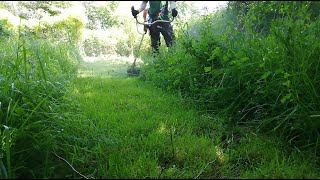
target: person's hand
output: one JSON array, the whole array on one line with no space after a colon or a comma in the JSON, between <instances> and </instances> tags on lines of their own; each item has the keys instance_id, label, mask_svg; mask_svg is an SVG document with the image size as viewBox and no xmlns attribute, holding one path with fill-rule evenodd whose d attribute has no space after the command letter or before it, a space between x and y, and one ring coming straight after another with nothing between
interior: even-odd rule
<instances>
[{"instance_id":1,"label":"person's hand","mask_svg":"<svg viewBox=\"0 0 320 180\"><path fill-rule=\"evenodd\" d=\"M139 11L134 9L133 5L131 8L132 15L135 17L139 14Z\"/></svg>"},{"instance_id":2,"label":"person's hand","mask_svg":"<svg viewBox=\"0 0 320 180\"><path fill-rule=\"evenodd\" d=\"M172 16L175 17L177 16L178 12L176 9L172 9Z\"/></svg>"}]
</instances>

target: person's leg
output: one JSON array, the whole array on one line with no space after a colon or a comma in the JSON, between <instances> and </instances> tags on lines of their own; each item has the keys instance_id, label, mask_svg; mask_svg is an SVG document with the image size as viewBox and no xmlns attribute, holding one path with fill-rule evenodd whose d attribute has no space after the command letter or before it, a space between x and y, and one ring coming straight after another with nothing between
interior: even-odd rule
<instances>
[{"instance_id":1,"label":"person's leg","mask_svg":"<svg viewBox=\"0 0 320 180\"><path fill-rule=\"evenodd\" d=\"M168 47L172 46L173 43L175 39L175 37L172 26L170 23L163 23L162 28L161 26L160 31L164 38L166 43L167 48Z\"/></svg>"},{"instance_id":2,"label":"person's leg","mask_svg":"<svg viewBox=\"0 0 320 180\"><path fill-rule=\"evenodd\" d=\"M158 27L157 29L157 23L154 24L150 26L150 31L151 45L152 49L154 52L158 52L159 51L160 39L160 32Z\"/></svg>"}]
</instances>

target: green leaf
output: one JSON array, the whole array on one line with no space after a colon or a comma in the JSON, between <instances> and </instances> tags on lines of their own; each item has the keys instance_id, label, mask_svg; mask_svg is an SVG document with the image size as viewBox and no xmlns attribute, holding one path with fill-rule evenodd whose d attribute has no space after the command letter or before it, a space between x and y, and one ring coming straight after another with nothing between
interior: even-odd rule
<instances>
[{"instance_id":1,"label":"green leaf","mask_svg":"<svg viewBox=\"0 0 320 180\"><path fill-rule=\"evenodd\" d=\"M257 19L254 15L252 18L252 20L256 20Z\"/></svg>"},{"instance_id":2,"label":"green leaf","mask_svg":"<svg viewBox=\"0 0 320 180\"><path fill-rule=\"evenodd\" d=\"M212 67L210 66L208 67L204 67L205 72L211 72L212 71Z\"/></svg>"},{"instance_id":3,"label":"green leaf","mask_svg":"<svg viewBox=\"0 0 320 180\"><path fill-rule=\"evenodd\" d=\"M266 72L262 75L261 79L266 79L270 74L270 72Z\"/></svg>"},{"instance_id":4,"label":"green leaf","mask_svg":"<svg viewBox=\"0 0 320 180\"><path fill-rule=\"evenodd\" d=\"M283 104L284 103L291 98L292 94L293 93L290 93L288 94L281 99L281 103Z\"/></svg>"},{"instance_id":5,"label":"green leaf","mask_svg":"<svg viewBox=\"0 0 320 180\"><path fill-rule=\"evenodd\" d=\"M211 55L209 59L208 60L208 61L213 60L217 57L221 56L221 48L220 47L216 47L211 53Z\"/></svg>"},{"instance_id":6,"label":"green leaf","mask_svg":"<svg viewBox=\"0 0 320 180\"><path fill-rule=\"evenodd\" d=\"M289 80L285 81L287 82L281 83L285 86L290 87L291 81Z\"/></svg>"},{"instance_id":7,"label":"green leaf","mask_svg":"<svg viewBox=\"0 0 320 180\"><path fill-rule=\"evenodd\" d=\"M229 60L228 56L224 55L222 59L225 63L226 62Z\"/></svg>"}]
</instances>

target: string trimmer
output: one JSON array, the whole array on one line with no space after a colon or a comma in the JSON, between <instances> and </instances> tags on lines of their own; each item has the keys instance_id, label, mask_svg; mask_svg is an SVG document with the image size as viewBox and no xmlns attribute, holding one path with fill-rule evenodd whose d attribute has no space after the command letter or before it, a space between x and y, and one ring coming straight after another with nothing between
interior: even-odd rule
<instances>
[{"instance_id":1,"label":"string trimmer","mask_svg":"<svg viewBox=\"0 0 320 180\"><path fill-rule=\"evenodd\" d=\"M130 76L138 76L140 71L136 66L136 60L137 58L136 55L133 63L127 70L127 74ZM142 37L139 44L138 51L139 51L143 40L144 36L147 32L146 28L143 34L142 32ZM140 33L139 30L138 32Z\"/></svg>"},{"instance_id":2,"label":"string trimmer","mask_svg":"<svg viewBox=\"0 0 320 180\"><path fill-rule=\"evenodd\" d=\"M140 71L136 66L136 61L137 57L135 57L135 58L132 65L127 69L127 75L132 76L138 76L140 72ZM134 17L136 20L136 27L137 25L138 24L146 26L150 26L154 24L155 23L160 22L164 22L169 23L173 21L175 19L169 20L171 21L163 20L157 20L151 23L147 23L145 22L143 23L138 21L136 16ZM141 33L138 29L137 27L137 31L141 34L142 34L142 37L139 44L138 51L140 51L141 46L144 36L147 32L147 30L148 29L144 28L144 33Z\"/></svg>"}]
</instances>

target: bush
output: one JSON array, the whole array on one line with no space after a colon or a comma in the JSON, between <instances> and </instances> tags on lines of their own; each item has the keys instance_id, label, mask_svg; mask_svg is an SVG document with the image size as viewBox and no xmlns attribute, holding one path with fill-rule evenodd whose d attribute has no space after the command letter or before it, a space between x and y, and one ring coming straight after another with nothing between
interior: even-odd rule
<instances>
[{"instance_id":1,"label":"bush","mask_svg":"<svg viewBox=\"0 0 320 180\"><path fill-rule=\"evenodd\" d=\"M0 37L4 36L8 36L7 37L11 34L11 31L14 31L17 24L18 18L13 15L13 14L6 10L2 9L0 9Z\"/></svg>"},{"instance_id":2,"label":"bush","mask_svg":"<svg viewBox=\"0 0 320 180\"><path fill-rule=\"evenodd\" d=\"M75 6L68 9L65 9L64 13L62 13L56 16L44 16L41 20L31 19L28 20L29 23L24 25L33 33L40 38L50 39L54 41L61 42L65 42L72 43L79 47L82 40L83 30L87 21L87 19L84 13L84 10L79 7Z\"/></svg>"},{"instance_id":3,"label":"bush","mask_svg":"<svg viewBox=\"0 0 320 180\"><path fill-rule=\"evenodd\" d=\"M320 125L316 120L320 111L319 107L319 93L315 90L320 88L320 80L318 75L319 53L320 44L316 37L320 36L319 27L320 19L315 17L311 2L297 2L293 3L281 2L251 2L245 5L246 9L241 16L241 22L237 24L235 9L224 10L216 14L205 16L196 23L188 25L186 30L178 31L176 46L167 51L161 53L153 60L149 57L145 57L145 66L141 69L143 79L150 81L163 88L178 91L185 96L191 97L204 109L210 112L218 113L222 110L227 110L233 118L233 122L253 127L262 132L277 131L288 141L302 148L307 140L309 146L317 146Z\"/></svg>"}]
</instances>

